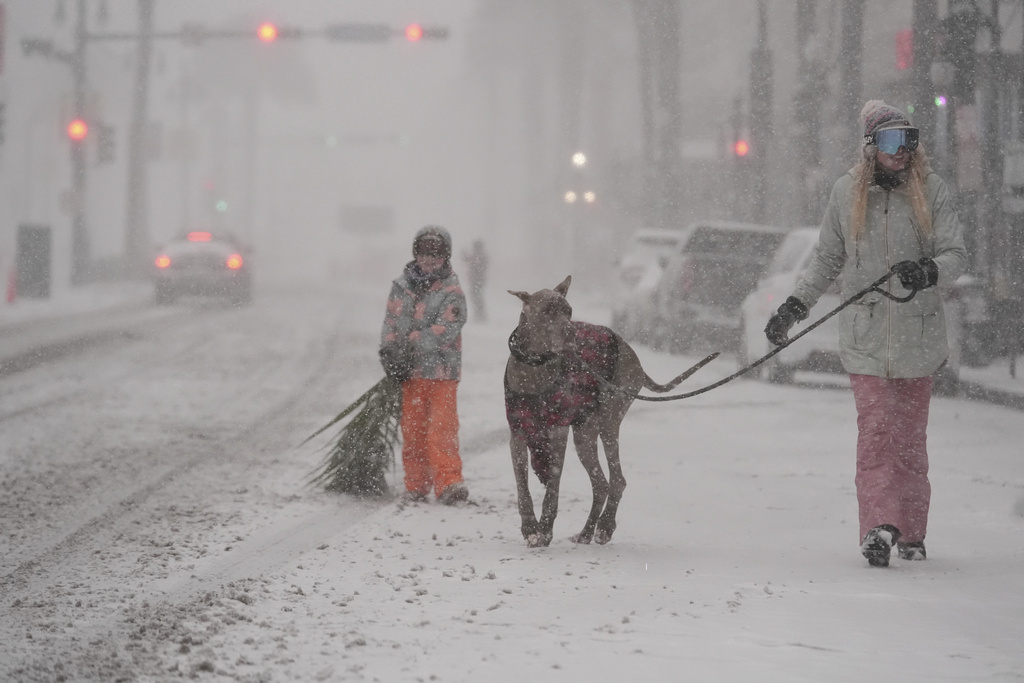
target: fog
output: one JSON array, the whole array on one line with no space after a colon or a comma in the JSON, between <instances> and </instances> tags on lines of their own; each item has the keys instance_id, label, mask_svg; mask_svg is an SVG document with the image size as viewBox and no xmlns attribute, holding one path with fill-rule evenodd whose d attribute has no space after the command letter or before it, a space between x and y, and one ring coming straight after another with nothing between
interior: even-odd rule
<instances>
[{"instance_id":1,"label":"fog","mask_svg":"<svg viewBox=\"0 0 1024 683\"><path fill-rule=\"evenodd\" d=\"M832 181L852 164L858 137L855 116L865 98L885 98L902 107L920 99L920 79L900 50L914 22L913 2L859 2L862 41L852 54L844 2L634 2L606 0L513 3L491 0L335 2L321 1L16 0L5 4L3 69L0 73L4 141L0 147L0 267L8 275L14 265L18 225L46 225L53 233L53 287L70 287L74 251L85 256L89 279L144 273L153 250L185 228L228 230L251 244L260 284L325 284L347 276L383 278L407 260L410 237L422 224L441 223L453 232L457 251L482 238L492 253L494 283L533 288L572 273L582 289L608 288L608 270L631 235L641 227L672 227L707 218L787 225L817 225ZM75 193L66 127L74 111L72 62L56 58L72 50L79 7L86 26L84 112L92 131L84 143L83 248L73 247ZM936 169L969 194L982 168L976 141L961 147L960 167L954 169L946 113L918 111ZM999 249L1001 229L991 213L999 187L990 183L988 201L966 212L979 272L987 270L989 251ZM329 28L354 22L391 26L396 35L382 43L330 40ZM1018 4L1000 2L1000 48L1018 59L1022 37ZM142 7L152 6L153 49L144 78L139 74ZM443 31L446 38L408 42L400 31L413 21ZM254 34L265 20L281 27L277 41L263 44ZM1019 113L1008 110L998 124L1019 136ZM25 40L50 39L56 51L23 50ZM750 158L738 159L732 147L740 139L753 142ZM1019 89L1011 84L1001 96L1011 110ZM951 12L947 2L934 4L940 18ZM978 50L991 49L991 40L979 34ZM984 103L964 114L987 116ZM144 113L135 94L145 86ZM579 151L587 164L572 165Z\"/></svg>"},{"instance_id":2,"label":"fog","mask_svg":"<svg viewBox=\"0 0 1024 683\"><path fill-rule=\"evenodd\" d=\"M8 293L0 308L0 679L7 680L553 680L677 680L682 669L695 680L854 681L889 670L911 681L1024 679L1019 641L1024 475L1017 445L1024 386L1016 367L1024 334L1024 94L1020 0L0 0L0 268ZM860 553L855 482L856 413L846 374L802 362L795 352L838 352L836 331L818 348L809 336L757 372L747 372L768 349L763 326L793 288L801 259L759 281L770 246L740 248L740 231L781 243L819 223L832 184L861 154L860 106L871 98L910 110L933 165L957 195L972 271L947 289L951 387L933 398L928 444L935 490L928 562L895 561L891 571L869 569ZM327 445L295 446L380 380L378 334L390 282L410 258L412 235L425 224L443 224L454 237L453 266L471 292L464 254L481 239L490 255L486 317L470 298L459 400L460 453L472 498L456 506L337 495L309 484ZM593 501L589 476L569 456L558 528L549 549L526 547L509 458L504 370L521 302L504 291L550 289L569 275L575 319L613 326L659 382L675 376L711 351L723 352L685 386L693 400L637 404L622 425L623 464L630 482L612 544L577 544L568 538ZM189 230L231 233L245 245L244 295L162 297L153 259L167 242ZM22 292L19 250L26 232L49 238L47 294ZM954 52L979 63L976 87L938 102ZM726 225L701 266L681 247L714 220L758 225ZM725 312L687 294L696 281L731 300ZM631 264L627 245L644 228L658 250ZM242 265L234 249L214 259L220 274ZM76 115L89 127L81 144L68 139ZM256 37L264 21L277 27L276 41ZM988 28L954 41L969 21ZM397 493L403 477L398 463L387 476ZM425 29L421 41L404 37L411 23ZM741 301L739 288L768 284ZM807 326L832 307L819 303Z\"/></svg>"},{"instance_id":3,"label":"fog","mask_svg":"<svg viewBox=\"0 0 1024 683\"><path fill-rule=\"evenodd\" d=\"M177 0L153 3L154 46L149 70L143 190L129 182L129 136L139 55L138 41L101 39L103 35L139 33L139 2L86 0L86 100L93 134L86 140L85 212L91 274L103 277L120 271L126 249L128 192L145 191L141 231L151 249L185 228L228 229L253 245L262 283L327 282L336 277L393 271L405 260L410 236L424 223L442 223L455 234L456 248L483 237L494 254L495 278L545 282L571 268L582 286L594 286L632 231L657 220L643 184L652 182L645 161L636 16L627 2L504 3L481 0L337 2L307 0L275 2ZM20 49L23 38L51 38L58 50L72 50L78 2L18 0L6 3L6 51L0 86L5 102L5 142L0 152L0 260L7 271L14 261L16 225L37 223L52 228L54 287L68 287L71 253L71 163L64 128L71 116L73 81L68 63ZM676 219L747 217L735 190L720 191L729 143L726 121L735 98L746 98L750 55L758 35L755 3L688 3L682 11L679 119L684 173L668 201L676 207ZM399 29L412 22L448 29L448 39L367 43L329 41L322 33L327 26L351 22L383 23ZM213 31L253 32L263 20L307 32L299 39L282 36L269 45L248 38L208 38L197 45L168 35L191 25ZM783 107L793 89L786 79L796 55L776 49L776 98ZM101 122L113 131L113 160L100 163L95 132ZM595 191L594 205L566 205L564 193ZM773 42L786 45L791 22L772 20ZM782 199L773 201L771 217L787 221L793 213ZM576 172L569 161L576 150L587 154L587 167Z\"/></svg>"}]
</instances>

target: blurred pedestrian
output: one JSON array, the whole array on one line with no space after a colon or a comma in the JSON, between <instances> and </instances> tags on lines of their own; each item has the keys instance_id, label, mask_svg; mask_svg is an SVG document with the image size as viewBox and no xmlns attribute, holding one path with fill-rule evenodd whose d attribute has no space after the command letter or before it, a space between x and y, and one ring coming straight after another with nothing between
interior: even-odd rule
<instances>
[{"instance_id":1,"label":"blurred pedestrian","mask_svg":"<svg viewBox=\"0 0 1024 683\"><path fill-rule=\"evenodd\" d=\"M466 302L458 277L451 267L452 239L447 230L439 226L426 226L416 233L413 243L413 259L394 282L387 304L379 352L386 374L402 382L402 454L406 498L414 501L425 500L432 491L440 502L450 505L468 499L468 490L464 484L459 448L456 392L461 373L461 330L466 321Z\"/></svg>"},{"instance_id":2,"label":"blurred pedestrian","mask_svg":"<svg viewBox=\"0 0 1024 683\"><path fill-rule=\"evenodd\" d=\"M483 323L487 319L485 297L485 289L489 259L483 240L478 239L473 242L471 250L462 256L468 267L470 297L475 318Z\"/></svg>"},{"instance_id":3,"label":"blurred pedestrian","mask_svg":"<svg viewBox=\"0 0 1024 683\"><path fill-rule=\"evenodd\" d=\"M803 320L831 283L841 275L844 300L892 270L897 274L884 285L895 296L917 293L908 303L897 303L873 291L840 312L840 352L843 366L849 374L858 416L856 483L862 553L872 566L888 566L893 544L902 560L923 560L930 499L926 430L934 375L947 361L949 353L943 305L938 286L951 285L968 267L963 231L945 182L931 170L917 130L902 111L874 99L862 108L863 137L859 163L835 182L823 220L815 258L793 292L770 319L764 332L774 345L786 344L788 332L798 320Z\"/></svg>"}]
</instances>

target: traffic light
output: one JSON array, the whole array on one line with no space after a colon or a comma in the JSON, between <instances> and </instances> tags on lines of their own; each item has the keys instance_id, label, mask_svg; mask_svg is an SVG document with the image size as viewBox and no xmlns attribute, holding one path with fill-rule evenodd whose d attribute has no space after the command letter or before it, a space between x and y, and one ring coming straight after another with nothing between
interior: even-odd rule
<instances>
[{"instance_id":1,"label":"traffic light","mask_svg":"<svg viewBox=\"0 0 1024 683\"><path fill-rule=\"evenodd\" d=\"M84 141L88 134L89 128L86 122L80 118L76 118L69 123L67 127L67 136L74 142L80 142Z\"/></svg>"},{"instance_id":2,"label":"traffic light","mask_svg":"<svg viewBox=\"0 0 1024 683\"><path fill-rule=\"evenodd\" d=\"M738 138L733 145L733 153L736 158L744 158L748 156L751 150L749 142L743 138Z\"/></svg>"},{"instance_id":3,"label":"traffic light","mask_svg":"<svg viewBox=\"0 0 1024 683\"><path fill-rule=\"evenodd\" d=\"M405 29L405 38L411 42L417 42L423 38L423 28L418 24L414 23L408 25Z\"/></svg>"},{"instance_id":4,"label":"traffic light","mask_svg":"<svg viewBox=\"0 0 1024 683\"><path fill-rule=\"evenodd\" d=\"M269 43L276 41L278 37L279 33L277 26L270 22L263 22L257 29L257 36L262 42Z\"/></svg>"}]
</instances>

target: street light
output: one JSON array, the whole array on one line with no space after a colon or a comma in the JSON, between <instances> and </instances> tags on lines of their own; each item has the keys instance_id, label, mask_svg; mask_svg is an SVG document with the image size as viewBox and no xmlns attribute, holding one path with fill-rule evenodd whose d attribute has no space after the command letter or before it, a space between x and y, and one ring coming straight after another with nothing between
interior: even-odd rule
<instances>
[{"instance_id":1,"label":"street light","mask_svg":"<svg viewBox=\"0 0 1024 683\"><path fill-rule=\"evenodd\" d=\"M573 154L571 159L574 166L578 168L581 168L586 165L587 161L586 155L582 152L577 152Z\"/></svg>"}]
</instances>

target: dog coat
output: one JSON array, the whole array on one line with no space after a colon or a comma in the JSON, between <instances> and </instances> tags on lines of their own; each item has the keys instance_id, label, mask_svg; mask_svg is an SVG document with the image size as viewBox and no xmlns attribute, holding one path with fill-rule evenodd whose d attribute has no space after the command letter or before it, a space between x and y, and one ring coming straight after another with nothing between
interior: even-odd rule
<instances>
[{"instance_id":1,"label":"dog coat","mask_svg":"<svg viewBox=\"0 0 1024 683\"><path fill-rule=\"evenodd\" d=\"M552 453L549 430L554 427L574 426L584 422L598 409L601 392L601 378L611 382L617 363L619 350L617 337L606 327L574 321L575 334L573 347L564 351L554 362L561 363L562 378L552 391L542 394L530 394L511 392L506 379L505 388L506 415L512 434L527 444L531 454L531 467L545 487L551 475Z\"/></svg>"}]
</instances>

